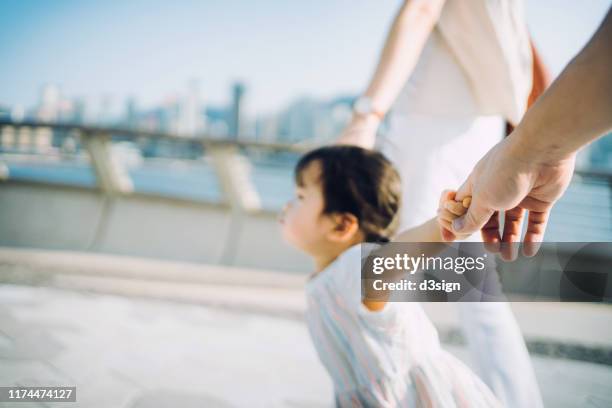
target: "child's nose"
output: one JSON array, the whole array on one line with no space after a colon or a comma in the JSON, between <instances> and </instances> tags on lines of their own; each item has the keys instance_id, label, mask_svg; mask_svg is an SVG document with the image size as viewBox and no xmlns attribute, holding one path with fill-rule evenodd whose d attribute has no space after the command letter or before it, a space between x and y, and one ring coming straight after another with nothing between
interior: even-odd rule
<instances>
[{"instance_id":1,"label":"child's nose","mask_svg":"<svg viewBox=\"0 0 612 408\"><path fill-rule=\"evenodd\" d=\"M286 213L289 208L290 202L288 202L284 204L279 213L277 219L279 220L277 221L282 221Z\"/></svg>"}]
</instances>

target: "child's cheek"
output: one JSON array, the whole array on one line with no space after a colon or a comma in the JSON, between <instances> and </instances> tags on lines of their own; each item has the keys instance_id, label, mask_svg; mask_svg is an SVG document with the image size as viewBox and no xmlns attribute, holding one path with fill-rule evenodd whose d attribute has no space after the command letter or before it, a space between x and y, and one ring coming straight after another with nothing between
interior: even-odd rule
<instances>
[{"instance_id":1,"label":"child's cheek","mask_svg":"<svg viewBox=\"0 0 612 408\"><path fill-rule=\"evenodd\" d=\"M286 213L283 225L286 235L293 237L299 237L301 230L299 213L296 208L292 208Z\"/></svg>"}]
</instances>

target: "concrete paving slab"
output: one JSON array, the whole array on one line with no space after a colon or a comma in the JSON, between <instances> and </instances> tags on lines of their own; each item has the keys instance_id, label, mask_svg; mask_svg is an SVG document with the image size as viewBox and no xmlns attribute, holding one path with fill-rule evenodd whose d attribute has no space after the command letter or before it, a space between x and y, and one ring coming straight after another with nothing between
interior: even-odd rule
<instances>
[{"instance_id":1,"label":"concrete paving slab","mask_svg":"<svg viewBox=\"0 0 612 408\"><path fill-rule=\"evenodd\" d=\"M102 294L90 294L58 289L5 284L0 286L0 327L9 316L13 323L12 334L4 335L3 345L9 344L0 360L0 385L77 385L77 403L71 407L159 408L172 406L241 407L319 407L332 406L332 386L314 351L304 323L297 320L160 300L133 298ZM612 366L534 356L534 364L547 406L562 407L612 407ZM60 352L41 353L49 335L62 346ZM449 350L469 364L467 351L464 347L446 344ZM36 326L42 322L53 322L45 325L43 332ZM38 299L36 307L23 299ZM10 344L21 344L20 348L11 348ZM29 352L32 358L23 358Z\"/></svg>"}]
</instances>

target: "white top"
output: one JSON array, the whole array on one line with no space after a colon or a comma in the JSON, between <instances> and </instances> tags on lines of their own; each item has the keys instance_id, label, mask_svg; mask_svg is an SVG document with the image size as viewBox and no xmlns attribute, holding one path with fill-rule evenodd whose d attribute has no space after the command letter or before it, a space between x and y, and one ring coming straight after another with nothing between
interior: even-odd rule
<instances>
[{"instance_id":1,"label":"white top","mask_svg":"<svg viewBox=\"0 0 612 408\"><path fill-rule=\"evenodd\" d=\"M394 106L394 110L404 113L434 113L438 115L500 115L515 124L519 121L525 110L532 83L532 58L528 32L524 16L522 0L447 0L442 10L439 20L427 41L417 64Z\"/></svg>"},{"instance_id":2,"label":"white top","mask_svg":"<svg viewBox=\"0 0 612 408\"><path fill-rule=\"evenodd\" d=\"M309 330L319 357L333 381L337 406L368 407L426 406L424 401L432 401L435 407L456 407L461 399L469 401L470 407L496 407L500 405L487 387L461 362L441 349L436 330L417 302L388 302L382 311L372 312L363 305L361 299L361 245L357 244L343 253L329 266L309 280L306 285L307 305L306 318Z\"/></svg>"},{"instance_id":3,"label":"white top","mask_svg":"<svg viewBox=\"0 0 612 408\"><path fill-rule=\"evenodd\" d=\"M439 21L429 37L414 70L395 101L390 117L389 131L377 140L378 148L396 165L402 177L403 199L401 214L401 229L415 226L435 216L441 192L445 189L458 189L468 176L480 158L503 137L505 119L516 123L524 112L531 85L531 51L521 0L446 0ZM480 233L475 233L468 240L481 241Z\"/></svg>"},{"instance_id":4,"label":"white top","mask_svg":"<svg viewBox=\"0 0 612 408\"><path fill-rule=\"evenodd\" d=\"M532 64L522 1L502 0L447 0L439 22L429 38L414 70L401 92L390 115L389 131L377 140L380 149L400 171L403 191L400 230L418 225L435 216L441 191L448 188L458 189L486 152L503 138L505 118L515 123L523 113L530 88ZM456 305L460 313L463 333L467 340L472 360L484 379L508 407L541 407L542 403L535 375L521 333L508 304L464 302ZM469 240L482 241L478 231Z\"/></svg>"}]
</instances>

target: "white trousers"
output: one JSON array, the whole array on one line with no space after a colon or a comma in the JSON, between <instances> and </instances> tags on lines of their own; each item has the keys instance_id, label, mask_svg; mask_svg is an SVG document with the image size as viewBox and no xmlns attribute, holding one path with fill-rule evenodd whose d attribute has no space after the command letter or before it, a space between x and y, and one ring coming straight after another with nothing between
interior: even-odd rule
<instances>
[{"instance_id":1,"label":"white trousers","mask_svg":"<svg viewBox=\"0 0 612 408\"><path fill-rule=\"evenodd\" d=\"M396 114L391 116L390 131L377 141L378 149L394 163L402 177L403 199L401 214L401 229L412 227L435 217L439 199L443 189L458 189L481 157L503 137L504 121L499 116L469 116L445 117L423 114ZM519 327L508 302L457 302L457 307L462 331L467 341L473 366L477 373L507 408L537 408L543 406L539 389L527 349ZM482 241L478 232L466 241Z\"/></svg>"}]
</instances>

